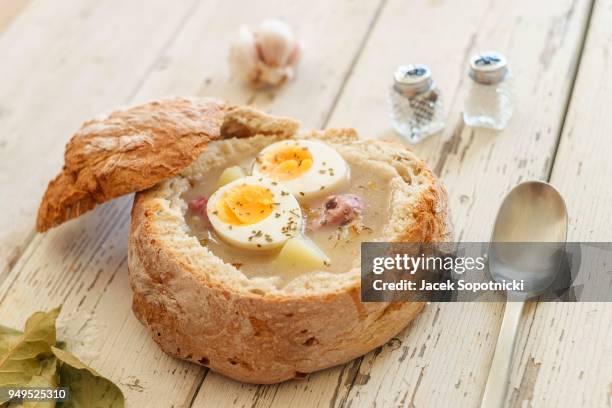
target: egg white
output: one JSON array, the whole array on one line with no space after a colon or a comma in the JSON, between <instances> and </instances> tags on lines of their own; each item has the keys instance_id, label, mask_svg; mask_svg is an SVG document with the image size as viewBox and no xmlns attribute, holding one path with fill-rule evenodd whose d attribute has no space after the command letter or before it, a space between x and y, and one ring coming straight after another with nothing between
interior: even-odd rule
<instances>
[{"instance_id":1,"label":"egg white","mask_svg":"<svg viewBox=\"0 0 612 408\"><path fill-rule=\"evenodd\" d=\"M259 176L248 176L233 181L221 187L211 195L207 203L207 215L215 232L226 242L232 246L239 248L257 251L264 251L280 247L290 238L301 232L303 217L299 203L293 195L287 192L281 184L265 177ZM217 203L226 191L236 186L245 184L263 186L271 191L275 207L268 217L249 225L232 225L221 220L216 213Z\"/></svg>"},{"instance_id":2,"label":"egg white","mask_svg":"<svg viewBox=\"0 0 612 408\"><path fill-rule=\"evenodd\" d=\"M306 148L309 150L313 160L312 166L304 173L290 180L276 180L281 184L300 201L323 196L340 187L349 178L349 168L346 162L338 152L328 145L322 142L307 140L285 140L269 145L259 153L258 158L264 157L267 153L280 149L284 146L297 146ZM255 176L274 177L265 173L261 168L261 160L256 159L253 165L252 174Z\"/></svg>"}]
</instances>

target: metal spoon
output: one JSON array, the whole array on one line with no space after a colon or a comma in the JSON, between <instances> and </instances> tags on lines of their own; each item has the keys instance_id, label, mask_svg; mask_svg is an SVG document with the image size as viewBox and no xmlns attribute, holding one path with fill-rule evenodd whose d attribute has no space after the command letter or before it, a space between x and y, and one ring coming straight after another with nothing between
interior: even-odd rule
<instances>
[{"instance_id":1,"label":"metal spoon","mask_svg":"<svg viewBox=\"0 0 612 408\"><path fill-rule=\"evenodd\" d=\"M489 252L489 269L495 281L524 280L524 287L522 292L508 292L504 315L481 406L485 408L495 408L502 407L506 395L516 334L525 301L545 291L555 279L561 263L561 254L566 242L568 217L565 202L557 190L547 183L539 181L529 181L518 185L505 196L496 219ZM542 242L547 244L526 245L526 242ZM502 242L513 242L517 244L495 245Z\"/></svg>"}]
</instances>

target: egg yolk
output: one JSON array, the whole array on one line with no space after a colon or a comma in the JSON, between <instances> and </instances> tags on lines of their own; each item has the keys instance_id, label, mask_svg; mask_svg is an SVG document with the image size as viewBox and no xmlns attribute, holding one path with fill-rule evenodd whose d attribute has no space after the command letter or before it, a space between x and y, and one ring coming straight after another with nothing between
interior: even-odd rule
<instances>
[{"instance_id":1,"label":"egg yolk","mask_svg":"<svg viewBox=\"0 0 612 408\"><path fill-rule=\"evenodd\" d=\"M313 163L312 155L307 147L295 145L296 146L283 146L282 148L266 153L258 159L260 171L276 181L285 181L294 179L300 176L310 169Z\"/></svg>"},{"instance_id":2,"label":"egg yolk","mask_svg":"<svg viewBox=\"0 0 612 408\"><path fill-rule=\"evenodd\" d=\"M257 185L242 184L235 186L224 192L217 202L215 208L219 219L228 224L237 226L254 224L268 217L274 209L274 205L273 194L268 188Z\"/></svg>"}]
</instances>

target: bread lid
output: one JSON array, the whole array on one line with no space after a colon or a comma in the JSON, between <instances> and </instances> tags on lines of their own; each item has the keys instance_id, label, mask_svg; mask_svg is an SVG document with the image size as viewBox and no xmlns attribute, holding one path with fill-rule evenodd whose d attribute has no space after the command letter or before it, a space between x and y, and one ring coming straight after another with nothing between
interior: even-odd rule
<instances>
[{"instance_id":1,"label":"bread lid","mask_svg":"<svg viewBox=\"0 0 612 408\"><path fill-rule=\"evenodd\" d=\"M36 228L40 233L93 209L96 205L123 195L149 188L161 181L177 174L196 159L210 141L220 138L247 137L256 134L274 134L288 137L296 132L299 125L292 119L271 117L253 108L233 106L221 100L209 98L183 98L177 97L147 103L101 116L85 122L67 144L64 157L65 163L61 172L49 183L38 211Z\"/></svg>"}]
</instances>

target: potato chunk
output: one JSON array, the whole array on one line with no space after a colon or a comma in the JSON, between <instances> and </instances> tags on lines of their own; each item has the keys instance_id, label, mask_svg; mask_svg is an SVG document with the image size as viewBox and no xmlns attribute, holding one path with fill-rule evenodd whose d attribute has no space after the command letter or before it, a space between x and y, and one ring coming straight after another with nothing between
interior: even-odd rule
<instances>
[{"instance_id":1,"label":"potato chunk","mask_svg":"<svg viewBox=\"0 0 612 408\"><path fill-rule=\"evenodd\" d=\"M308 269L312 269L323 268L330 265L330 261L328 257L316 244L306 237L302 236L297 236L288 240L282 248L278 256L277 261L282 265L286 267L296 267Z\"/></svg>"},{"instance_id":2,"label":"potato chunk","mask_svg":"<svg viewBox=\"0 0 612 408\"><path fill-rule=\"evenodd\" d=\"M231 182L235 180L246 176L245 171L239 166L232 166L224 169L218 180L217 185L218 188Z\"/></svg>"}]
</instances>

